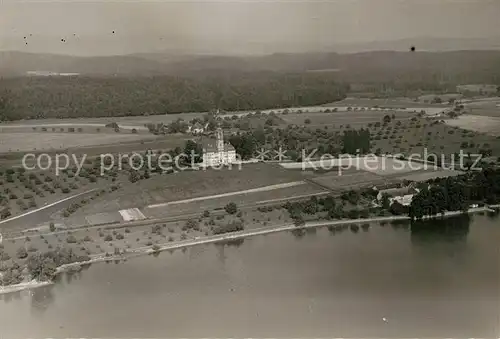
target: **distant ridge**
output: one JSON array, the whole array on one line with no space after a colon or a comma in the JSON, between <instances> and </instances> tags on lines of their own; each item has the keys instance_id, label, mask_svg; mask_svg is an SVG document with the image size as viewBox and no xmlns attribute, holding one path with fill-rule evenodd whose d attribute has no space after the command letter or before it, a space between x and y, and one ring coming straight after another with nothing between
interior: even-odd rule
<instances>
[{"instance_id":1,"label":"distant ridge","mask_svg":"<svg viewBox=\"0 0 500 339\"><path fill-rule=\"evenodd\" d=\"M145 53L129 55L88 57L46 54L37 54L12 51L0 53L0 76L25 76L31 71L39 71L57 73L78 73L82 76L146 76L167 75L218 74L222 72L299 72L329 70L334 70L339 76L399 72L410 74L417 72L459 73L486 72L497 74L500 67L500 51L473 50L438 52L419 52L417 44L417 52L401 51L374 51L343 54L333 52L301 53L278 53L260 56L175 55L158 53L149 54Z\"/></svg>"}]
</instances>

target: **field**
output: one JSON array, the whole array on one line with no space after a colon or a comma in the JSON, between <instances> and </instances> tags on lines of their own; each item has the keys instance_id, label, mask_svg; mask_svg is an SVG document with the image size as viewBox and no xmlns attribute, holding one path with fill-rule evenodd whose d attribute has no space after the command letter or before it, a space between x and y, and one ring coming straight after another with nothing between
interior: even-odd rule
<instances>
[{"instance_id":1,"label":"field","mask_svg":"<svg viewBox=\"0 0 500 339\"><path fill-rule=\"evenodd\" d=\"M465 101L465 103L467 107L472 109L473 110L477 110L479 111L484 109L485 110L492 109L498 111L496 112L500 111L500 97L487 97L489 98L485 98L470 100Z\"/></svg>"},{"instance_id":2,"label":"field","mask_svg":"<svg viewBox=\"0 0 500 339\"><path fill-rule=\"evenodd\" d=\"M0 133L0 153L13 152L33 151L60 150L76 147L101 145L104 144L113 144L151 139L156 138L154 135L114 134L97 134L77 133L77 134L63 133Z\"/></svg>"},{"instance_id":3,"label":"field","mask_svg":"<svg viewBox=\"0 0 500 339\"><path fill-rule=\"evenodd\" d=\"M461 115L454 119L449 119L445 120L446 124L451 125L449 126L457 127L491 135L500 136L500 111L499 109L497 116L470 115ZM492 114L496 111L494 111L488 114Z\"/></svg>"},{"instance_id":4,"label":"field","mask_svg":"<svg viewBox=\"0 0 500 339\"><path fill-rule=\"evenodd\" d=\"M344 100L324 105L324 107L344 107L348 106L353 107L372 107L370 108L378 107L383 108L381 107L396 109L405 109L414 108L418 110L428 108L441 108L445 106L441 104L433 104L429 103L417 102L410 98L390 98L386 99L352 98L346 98Z\"/></svg>"},{"instance_id":5,"label":"field","mask_svg":"<svg viewBox=\"0 0 500 339\"><path fill-rule=\"evenodd\" d=\"M209 198L197 201L156 207L152 206L143 209L145 215L156 218L169 216L173 216L198 211L219 209L231 202L235 202L237 205L242 207L259 203L270 203L276 200L277 204L283 203L282 199L304 196L328 192L305 182L301 184L291 187L280 188L267 191L240 194L231 196L216 198Z\"/></svg>"},{"instance_id":6,"label":"field","mask_svg":"<svg viewBox=\"0 0 500 339\"><path fill-rule=\"evenodd\" d=\"M145 128L143 124L152 123L162 123L167 124L180 118L188 121L197 118L202 118L204 113L182 113L178 114L147 115L107 118L109 117L95 118L76 118L54 119L43 119L23 120L21 124L19 121L0 123L0 130L7 128L17 128L27 126L30 128L35 127L49 126L52 127L79 127L93 129L100 127L104 127L104 125L115 122L121 127L119 128L128 129L135 128L139 130Z\"/></svg>"},{"instance_id":7,"label":"field","mask_svg":"<svg viewBox=\"0 0 500 339\"><path fill-rule=\"evenodd\" d=\"M287 199L294 198L306 198L313 195L323 195L329 193L313 184L303 183L297 186L252 193L243 193L225 197L208 197L205 199L188 202L176 202L172 204L167 203L159 206L144 207L138 210L144 215L144 218L168 218L177 217L200 213L205 210L221 212L224 206L231 202L237 203L238 208L248 212L252 211L255 205L260 204L282 205ZM55 220L56 224L66 227L71 227L95 225L110 223L121 223L125 220L118 210L86 215L79 213L67 218ZM143 220L143 218L135 219L136 220Z\"/></svg>"},{"instance_id":8,"label":"field","mask_svg":"<svg viewBox=\"0 0 500 339\"><path fill-rule=\"evenodd\" d=\"M243 164L241 171L236 167L232 169L216 170L183 171L172 174L155 176L132 184L128 184L120 190L99 199L79 210L77 215L86 215L144 206L192 198L201 197L257 188L267 186L298 181L302 180L302 174L286 170L275 164L260 164Z\"/></svg>"},{"instance_id":9,"label":"field","mask_svg":"<svg viewBox=\"0 0 500 339\"><path fill-rule=\"evenodd\" d=\"M479 153L482 149L487 149L491 150L493 154L500 154L500 139L490 135L485 134L450 126L445 123L441 123L437 120L417 119L413 119L402 123L398 122L389 124L388 126L370 127L370 131L372 136L372 150L383 153L387 152L393 154L426 154L445 154L448 159L450 155L463 150L464 154L471 153Z\"/></svg>"},{"instance_id":10,"label":"field","mask_svg":"<svg viewBox=\"0 0 500 339\"><path fill-rule=\"evenodd\" d=\"M349 173L340 175L334 172L321 175L310 180L324 187L336 192L340 192L348 190L355 189L363 187L371 187L384 184L385 180L381 177L372 173L364 171L350 171Z\"/></svg>"},{"instance_id":11,"label":"field","mask_svg":"<svg viewBox=\"0 0 500 339\"><path fill-rule=\"evenodd\" d=\"M396 120L408 119L416 114L403 111L341 111L343 112L323 113L292 113L280 116L289 124L302 125L300 126L307 125L310 127L322 127L327 126L333 128L337 127L338 128L350 126L357 128L370 123L380 122L386 114L390 115L394 114Z\"/></svg>"},{"instance_id":12,"label":"field","mask_svg":"<svg viewBox=\"0 0 500 339\"><path fill-rule=\"evenodd\" d=\"M84 192L94 189L98 191L107 189L111 186L116 186L116 182L122 181L128 177L123 173L118 173L116 177L112 177L109 175L99 176L99 170L94 168L92 163L85 163L79 176L76 176L74 171L65 171L56 176L54 172L50 171L25 171L21 168L4 170L0 168L0 219L6 219L35 209L69 197ZM83 197L78 200L85 199Z\"/></svg>"},{"instance_id":13,"label":"field","mask_svg":"<svg viewBox=\"0 0 500 339\"><path fill-rule=\"evenodd\" d=\"M455 176L462 174L463 174L463 172L451 170L437 170L433 171L432 170L428 171L421 171L411 172L401 177L404 179L412 181L426 181L431 179L448 177Z\"/></svg>"},{"instance_id":14,"label":"field","mask_svg":"<svg viewBox=\"0 0 500 339\"><path fill-rule=\"evenodd\" d=\"M427 104L432 102L436 97L441 99L442 103L447 104L450 99L459 99L463 96L459 93L449 93L447 94L429 94L423 95L418 97L418 100Z\"/></svg>"}]
</instances>

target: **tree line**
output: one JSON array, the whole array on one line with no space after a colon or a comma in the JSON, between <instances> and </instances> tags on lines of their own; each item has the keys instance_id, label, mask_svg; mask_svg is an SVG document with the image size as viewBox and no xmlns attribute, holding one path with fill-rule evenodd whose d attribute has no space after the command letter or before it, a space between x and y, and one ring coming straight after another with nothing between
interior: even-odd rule
<instances>
[{"instance_id":1,"label":"tree line","mask_svg":"<svg viewBox=\"0 0 500 339\"><path fill-rule=\"evenodd\" d=\"M184 112L207 112L217 107L229 111L265 109L279 107L310 106L336 101L344 98L349 88L348 84L338 83L332 75L316 74L282 74L270 72L240 73L229 76L215 76L198 78L166 76L129 78L63 77L28 77L1 79L0 88L0 121L26 119L94 117L111 117L162 114L172 114Z\"/></svg>"}]
</instances>

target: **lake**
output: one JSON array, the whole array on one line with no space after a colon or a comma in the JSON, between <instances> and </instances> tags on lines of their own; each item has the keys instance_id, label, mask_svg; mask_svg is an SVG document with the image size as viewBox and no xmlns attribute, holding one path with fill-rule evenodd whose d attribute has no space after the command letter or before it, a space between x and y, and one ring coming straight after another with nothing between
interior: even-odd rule
<instances>
[{"instance_id":1,"label":"lake","mask_svg":"<svg viewBox=\"0 0 500 339\"><path fill-rule=\"evenodd\" d=\"M2 296L0 302L0 336L7 338L86 337L399 337L498 337L500 309L500 258L498 250L500 242L500 220L498 216L475 216L448 219L411 227L407 224L385 225L374 224L366 231L361 228L355 233L349 229L333 232L325 228L303 232L289 232L249 238L234 244L197 246L184 251L164 252L157 256L138 257L122 263L96 264L79 273L60 276L56 284L46 287Z\"/></svg>"}]
</instances>

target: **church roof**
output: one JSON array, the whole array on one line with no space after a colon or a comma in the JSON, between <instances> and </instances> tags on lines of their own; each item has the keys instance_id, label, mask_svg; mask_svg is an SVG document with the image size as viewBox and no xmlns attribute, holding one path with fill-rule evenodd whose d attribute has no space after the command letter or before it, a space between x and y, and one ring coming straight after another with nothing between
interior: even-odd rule
<instances>
[{"instance_id":1,"label":"church roof","mask_svg":"<svg viewBox=\"0 0 500 339\"><path fill-rule=\"evenodd\" d=\"M201 143L204 151L205 152L217 152L217 141L214 139L204 138ZM226 152L235 150L233 146L231 144L225 143L224 144L224 151Z\"/></svg>"},{"instance_id":2,"label":"church roof","mask_svg":"<svg viewBox=\"0 0 500 339\"><path fill-rule=\"evenodd\" d=\"M192 125L192 129L203 129L204 127L201 123L197 122L196 123Z\"/></svg>"}]
</instances>

